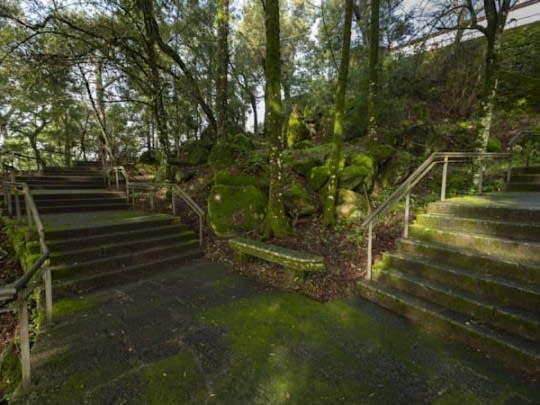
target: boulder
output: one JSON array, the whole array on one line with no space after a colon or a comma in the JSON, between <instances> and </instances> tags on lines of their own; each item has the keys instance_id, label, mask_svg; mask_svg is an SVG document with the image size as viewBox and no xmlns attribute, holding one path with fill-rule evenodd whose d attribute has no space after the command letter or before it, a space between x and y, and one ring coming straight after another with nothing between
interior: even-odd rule
<instances>
[{"instance_id":1,"label":"boulder","mask_svg":"<svg viewBox=\"0 0 540 405\"><path fill-rule=\"evenodd\" d=\"M369 210L369 204L366 198L362 195L351 190L347 189L340 188L338 191L338 195L336 209L336 215L339 219L350 218L359 218L365 216Z\"/></svg>"},{"instance_id":2,"label":"boulder","mask_svg":"<svg viewBox=\"0 0 540 405\"><path fill-rule=\"evenodd\" d=\"M286 188L283 197L285 208L288 213L293 216L305 216L312 215L318 212L319 206L317 202L309 193L304 186L303 186L298 182L295 182Z\"/></svg>"},{"instance_id":3,"label":"boulder","mask_svg":"<svg viewBox=\"0 0 540 405\"><path fill-rule=\"evenodd\" d=\"M208 202L208 220L211 227L218 236L232 236L241 232L251 231L263 222L267 203L267 199L263 192L254 186L230 186L217 184L212 188Z\"/></svg>"}]
</instances>

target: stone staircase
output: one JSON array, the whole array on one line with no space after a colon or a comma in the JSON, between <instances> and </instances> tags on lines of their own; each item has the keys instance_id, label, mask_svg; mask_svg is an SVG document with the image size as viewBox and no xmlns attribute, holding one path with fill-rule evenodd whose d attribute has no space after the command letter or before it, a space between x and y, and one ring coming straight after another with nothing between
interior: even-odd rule
<instances>
[{"instance_id":1,"label":"stone staircase","mask_svg":"<svg viewBox=\"0 0 540 405\"><path fill-rule=\"evenodd\" d=\"M37 208L41 214L125 209L129 207L124 193L122 193L105 189L104 178L99 163L93 162L77 162L73 168L51 167L46 167L41 174L17 176L16 181L27 183L32 191Z\"/></svg>"},{"instance_id":2,"label":"stone staircase","mask_svg":"<svg viewBox=\"0 0 540 405\"><path fill-rule=\"evenodd\" d=\"M46 240L51 251L50 264L55 299L73 295L79 295L98 288L109 287L133 281L188 262L202 255L197 235L172 216L159 214L155 215L149 214L119 219L110 224L99 224L94 226L72 227L65 229L46 231Z\"/></svg>"},{"instance_id":3,"label":"stone staircase","mask_svg":"<svg viewBox=\"0 0 540 405\"><path fill-rule=\"evenodd\" d=\"M125 193L106 190L99 164L92 162L79 162L72 168L49 167L41 174L33 176L18 176L17 181L28 183L45 228L45 236L50 252L50 266L53 282L53 295L55 299L73 295L79 295L100 288L131 282L163 270L186 263L202 255L197 235L172 216L164 214L151 214L129 210ZM21 208L24 213L24 203Z\"/></svg>"},{"instance_id":4,"label":"stone staircase","mask_svg":"<svg viewBox=\"0 0 540 405\"><path fill-rule=\"evenodd\" d=\"M374 267L372 282L362 281L358 287L359 294L385 307L422 324L427 328L466 344L504 362L510 366L534 374L540 374L540 191L540 168L514 169L512 179L507 189L513 192L495 193L481 196L456 198L430 204L425 214L419 215L409 229L409 238L398 240L395 251L385 254L383 261Z\"/></svg>"},{"instance_id":5,"label":"stone staircase","mask_svg":"<svg viewBox=\"0 0 540 405\"><path fill-rule=\"evenodd\" d=\"M517 168L512 170L511 182L507 185L507 191L533 191L540 192L540 171L538 167L525 167L523 168Z\"/></svg>"}]
</instances>

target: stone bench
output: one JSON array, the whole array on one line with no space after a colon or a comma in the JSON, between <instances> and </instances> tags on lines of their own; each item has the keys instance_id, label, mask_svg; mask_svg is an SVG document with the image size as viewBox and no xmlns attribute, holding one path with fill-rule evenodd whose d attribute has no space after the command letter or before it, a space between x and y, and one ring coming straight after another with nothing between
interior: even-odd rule
<instances>
[{"instance_id":1,"label":"stone bench","mask_svg":"<svg viewBox=\"0 0 540 405\"><path fill-rule=\"evenodd\" d=\"M291 249L285 248L267 243L243 238L233 238L229 240L229 245L235 252L235 258L240 261L245 261L246 257L252 256L281 265L288 271L290 276L297 283L302 283L304 279L304 272L317 272L326 270L323 257L316 255Z\"/></svg>"}]
</instances>

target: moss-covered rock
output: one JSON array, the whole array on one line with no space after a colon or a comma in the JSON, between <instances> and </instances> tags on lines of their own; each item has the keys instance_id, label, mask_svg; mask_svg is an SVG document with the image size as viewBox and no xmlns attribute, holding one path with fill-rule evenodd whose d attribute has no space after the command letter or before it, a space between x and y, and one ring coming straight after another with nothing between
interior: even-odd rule
<instances>
[{"instance_id":1,"label":"moss-covered rock","mask_svg":"<svg viewBox=\"0 0 540 405\"><path fill-rule=\"evenodd\" d=\"M336 208L336 216L341 219L346 218L354 218L361 217L365 216L369 209L369 204L364 196L353 191L348 189L342 188L338 190L338 198Z\"/></svg>"},{"instance_id":2,"label":"moss-covered rock","mask_svg":"<svg viewBox=\"0 0 540 405\"><path fill-rule=\"evenodd\" d=\"M294 182L286 188L283 197L284 204L287 212L288 213L293 216L303 216L312 215L318 212L319 206L317 202L299 182Z\"/></svg>"},{"instance_id":3,"label":"moss-covered rock","mask_svg":"<svg viewBox=\"0 0 540 405\"><path fill-rule=\"evenodd\" d=\"M373 162L368 156L362 155L355 156L352 164L344 168L341 172L339 177L340 187L353 190L357 188L373 175Z\"/></svg>"},{"instance_id":4,"label":"moss-covered rock","mask_svg":"<svg viewBox=\"0 0 540 405\"><path fill-rule=\"evenodd\" d=\"M254 186L259 188L263 188L268 185L268 178L263 177L250 174L246 174L238 171L238 170L227 169L223 169L215 172L214 177L216 185L237 186L237 187L246 186Z\"/></svg>"},{"instance_id":5,"label":"moss-covered rock","mask_svg":"<svg viewBox=\"0 0 540 405\"><path fill-rule=\"evenodd\" d=\"M306 139L296 143L295 142L294 149L298 149L300 150L313 148L315 146L312 141Z\"/></svg>"},{"instance_id":6,"label":"moss-covered rock","mask_svg":"<svg viewBox=\"0 0 540 405\"><path fill-rule=\"evenodd\" d=\"M222 236L230 236L239 232L243 232L252 230L262 223L265 214L267 199L263 192L254 186L238 186L216 185L211 190L208 202L208 216L209 224L217 235Z\"/></svg>"},{"instance_id":7,"label":"moss-covered rock","mask_svg":"<svg viewBox=\"0 0 540 405\"><path fill-rule=\"evenodd\" d=\"M321 166L317 166L310 169L307 179L308 183L314 190L319 191L325 186L329 179L330 175L330 170L328 166L325 165Z\"/></svg>"},{"instance_id":8,"label":"moss-covered rock","mask_svg":"<svg viewBox=\"0 0 540 405\"><path fill-rule=\"evenodd\" d=\"M380 178L380 184L381 188L392 187L396 186L402 183L418 165L419 162L416 156L411 154L406 151L398 151L392 158L384 168Z\"/></svg>"}]
</instances>

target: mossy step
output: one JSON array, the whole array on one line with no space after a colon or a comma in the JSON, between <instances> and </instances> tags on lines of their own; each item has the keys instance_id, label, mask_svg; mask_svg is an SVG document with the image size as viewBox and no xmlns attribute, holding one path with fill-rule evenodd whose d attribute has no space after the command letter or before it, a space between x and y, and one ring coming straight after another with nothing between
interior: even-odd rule
<instances>
[{"instance_id":1,"label":"mossy step","mask_svg":"<svg viewBox=\"0 0 540 405\"><path fill-rule=\"evenodd\" d=\"M533 263L540 264L540 243L519 241L503 238L498 238L489 236L461 233L424 227L418 224L414 224L409 227L409 234L411 238L450 246L460 248L466 248L480 254L497 256L514 260L523 263Z\"/></svg>"},{"instance_id":2,"label":"mossy step","mask_svg":"<svg viewBox=\"0 0 540 405\"><path fill-rule=\"evenodd\" d=\"M517 206L507 206L497 205L495 201L492 205L485 205L484 201L480 199L477 206L471 203L461 202L452 202L451 200L443 202L436 202L428 204L428 213L432 214L449 215L454 215L461 218L468 218L481 219L519 223L531 223L540 224L540 206L532 208Z\"/></svg>"},{"instance_id":3,"label":"mossy step","mask_svg":"<svg viewBox=\"0 0 540 405\"><path fill-rule=\"evenodd\" d=\"M511 183L536 183L540 184L540 173L525 173L521 174L516 174L512 175L511 179Z\"/></svg>"},{"instance_id":4,"label":"mossy step","mask_svg":"<svg viewBox=\"0 0 540 405\"><path fill-rule=\"evenodd\" d=\"M45 227L45 232L46 240L61 240L71 238L78 238L101 235L116 232L123 232L139 230L151 228L159 226L169 225L176 221L174 217L168 216L146 216L142 217L136 217L119 220L117 223L110 223L99 225L53 230L46 222Z\"/></svg>"},{"instance_id":5,"label":"mossy step","mask_svg":"<svg viewBox=\"0 0 540 405\"><path fill-rule=\"evenodd\" d=\"M112 244L121 241L132 241L134 242L150 238L165 237L171 235L183 234L190 232L186 226L178 222L169 224L140 229L130 229L117 232L109 232L102 234L81 237L77 238L59 239L48 242L49 249L54 252L62 253L67 251L80 249L81 246L92 246Z\"/></svg>"},{"instance_id":6,"label":"mossy step","mask_svg":"<svg viewBox=\"0 0 540 405\"><path fill-rule=\"evenodd\" d=\"M162 257L173 256L184 250L189 250L199 246L199 240L190 240L179 243L169 243L168 245L148 248L134 252L125 253L82 262L55 266L50 267L53 279L59 279L79 276L85 274L93 274L110 271L110 269L119 269L137 264L142 264L152 262Z\"/></svg>"},{"instance_id":7,"label":"mossy step","mask_svg":"<svg viewBox=\"0 0 540 405\"><path fill-rule=\"evenodd\" d=\"M118 210L127 209L131 206L125 201L111 202L106 204L92 205L75 204L59 206L40 207L39 210L40 214L52 214L56 213L79 212L101 211L114 210Z\"/></svg>"},{"instance_id":8,"label":"mossy step","mask_svg":"<svg viewBox=\"0 0 540 405\"><path fill-rule=\"evenodd\" d=\"M472 293L485 298L496 300L507 305L517 306L534 311L540 309L540 287L533 285L527 285L501 278L446 265L426 259L407 257L392 253L386 254L386 262L389 267L401 269L399 270L423 277L428 280L437 282Z\"/></svg>"},{"instance_id":9,"label":"mossy step","mask_svg":"<svg viewBox=\"0 0 540 405\"><path fill-rule=\"evenodd\" d=\"M122 203L126 204L127 202L126 197L114 196L104 196L106 197L94 198L81 198L77 199L73 198L67 199L43 199L35 203L39 208L43 207L60 206L93 205L102 205L110 203Z\"/></svg>"},{"instance_id":10,"label":"mossy step","mask_svg":"<svg viewBox=\"0 0 540 405\"><path fill-rule=\"evenodd\" d=\"M36 203L39 203L43 201L66 200L75 199L73 200L86 199L115 198L125 198L125 193L116 191L103 190L99 192L91 192L84 190L51 190L47 192L33 193L33 198Z\"/></svg>"},{"instance_id":11,"label":"mossy step","mask_svg":"<svg viewBox=\"0 0 540 405\"><path fill-rule=\"evenodd\" d=\"M287 268L299 271L321 271L325 270L324 257L305 252L298 251L258 241L242 238L234 238L229 240L229 246L234 250L242 254L259 257L259 258L279 264Z\"/></svg>"},{"instance_id":12,"label":"mossy step","mask_svg":"<svg viewBox=\"0 0 540 405\"><path fill-rule=\"evenodd\" d=\"M527 167L518 167L512 168L512 175L525 174L536 174L540 173L540 166L531 166Z\"/></svg>"},{"instance_id":13,"label":"mossy step","mask_svg":"<svg viewBox=\"0 0 540 405\"><path fill-rule=\"evenodd\" d=\"M374 279L392 287L417 297L473 318L472 322L487 323L498 329L502 329L509 333L540 343L540 314L526 311L507 306L502 306L497 302L480 298L476 295L456 288L449 288L445 285L393 268L384 268L374 273Z\"/></svg>"},{"instance_id":14,"label":"mossy step","mask_svg":"<svg viewBox=\"0 0 540 405\"><path fill-rule=\"evenodd\" d=\"M24 182L32 181L47 182L103 182L104 180L103 176L99 174L80 174L76 175L70 174L65 174L61 175L59 173L52 175L43 174L31 176L16 176L17 181Z\"/></svg>"},{"instance_id":15,"label":"mossy step","mask_svg":"<svg viewBox=\"0 0 540 405\"><path fill-rule=\"evenodd\" d=\"M506 185L506 190L509 191L519 191L536 192L540 192L540 183L516 182L513 182L513 181Z\"/></svg>"},{"instance_id":16,"label":"mossy step","mask_svg":"<svg viewBox=\"0 0 540 405\"><path fill-rule=\"evenodd\" d=\"M492 220L469 218L462 218L454 215L428 214L421 214L416 217L416 223L425 227L432 228L444 229L452 231L504 237L511 239L521 240L540 241L540 223L536 224L532 223L517 223L500 220Z\"/></svg>"},{"instance_id":17,"label":"mossy step","mask_svg":"<svg viewBox=\"0 0 540 405\"><path fill-rule=\"evenodd\" d=\"M178 252L174 255L169 255L165 257L160 257L152 261L101 272L88 274L79 274L67 279L57 280L53 280L53 294L56 299L82 294L102 288L108 288L132 282L138 281L146 277L151 277L157 273L170 270L176 267L181 271L181 265L188 263L202 256L202 251L197 248L193 248Z\"/></svg>"},{"instance_id":18,"label":"mossy step","mask_svg":"<svg viewBox=\"0 0 540 405\"><path fill-rule=\"evenodd\" d=\"M485 325L471 323L468 317L422 300L400 291L367 281L359 281L357 291L359 295L405 317L446 338L450 338L482 351L516 369L535 375L540 375L540 349L538 345L505 333L494 330Z\"/></svg>"},{"instance_id":19,"label":"mossy step","mask_svg":"<svg viewBox=\"0 0 540 405\"><path fill-rule=\"evenodd\" d=\"M166 235L162 235L152 238L147 237L139 240L127 240L119 239L112 243L106 244L94 245L82 244L87 248L61 252L53 252L50 256L50 263L54 266L58 265L83 262L89 260L108 257L112 257L120 254L124 254L136 252L145 249L162 246L167 246L174 243L181 243L196 239L196 237L192 231L185 231L182 233L176 232L177 233Z\"/></svg>"},{"instance_id":20,"label":"mossy step","mask_svg":"<svg viewBox=\"0 0 540 405\"><path fill-rule=\"evenodd\" d=\"M426 257L435 262L442 263L478 272L524 283L540 285L540 265L536 266L530 264L526 264L482 254L474 251L462 248L454 248L443 245L418 240L406 239L399 239L397 243L397 250L402 256L413 257Z\"/></svg>"}]
</instances>

